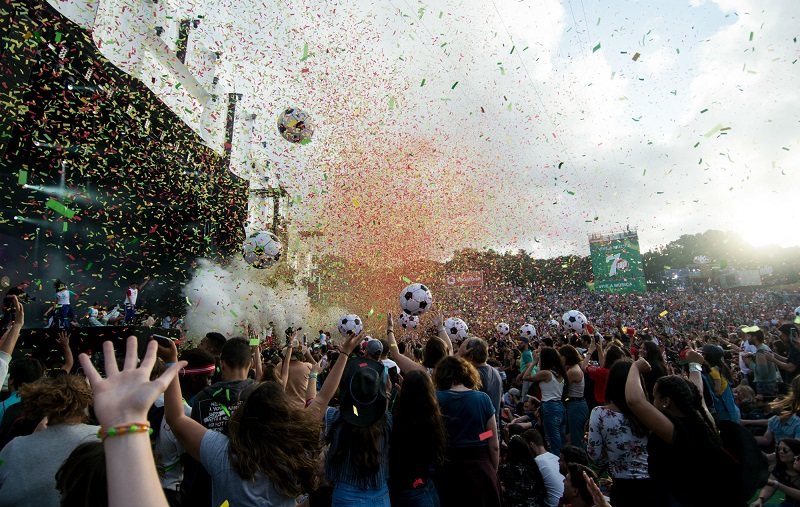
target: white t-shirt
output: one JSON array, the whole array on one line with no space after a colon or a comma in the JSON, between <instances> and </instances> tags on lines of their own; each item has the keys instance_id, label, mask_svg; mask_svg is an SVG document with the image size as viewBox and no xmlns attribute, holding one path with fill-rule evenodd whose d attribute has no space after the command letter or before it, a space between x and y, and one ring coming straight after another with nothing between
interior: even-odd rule
<instances>
[{"instance_id":1,"label":"white t-shirt","mask_svg":"<svg viewBox=\"0 0 800 507\"><path fill-rule=\"evenodd\" d=\"M138 293L138 289L129 288L126 293L125 305L130 304L135 306L135 305L137 301Z\"/></svg>"},{"instance_id":2,"label":"white t-shirt","mask_svg":"<svg viewBox=\"0 0 800 507\"><path fill-rule=\"evenodd\" d=\"M321 333L319 337L320 343L323 347L324 346L327 344L327 335L326 335L323 333Z\"/></svg>"},{"instance_id":3,"label":"white t-shirt","mask_svg":"<svg viewBox=\"0 0 800 507\"><path fill-rule=\"evenodd\" d=\"M559 457L549 452L536 456L535 460L541 472L547 491L547 497L546 502L549 507L557 507L564 491L564 477L559 470Z\"/></svg>"},{"instance_id":4,"label":"white t-shirt","mask_svg":"<svg viewBox=\"0 0 800 507\"><path fill-rule=\"evenodd\" d=\"M750 370L747 365L743 358L743 354L747 353L751 353L755 354L758 349L748 341L744 341L740 348L741 350L739 356L739 363L742 373L746 374L750 372Z\"/></svg>"},{"instance_id":5,"label":"white t-shirt","mask_svg":"<svg viewBox=\"0 0 800 507\"><path fill-rule=\"evenodd\" d=\"M61 306L70 304L70 291L67 289L65 289L56 293L56 301L57 305Z\"/></svg>"},{"instance_id":6,"label":"white t-shirt","mask_svg":"<svg viewBox=\"0 0 800 507\"><path fill-rule=\"evenodd\" d=\"M160 431L154 448L161 456L163 465L165 469L164 476L161 480L162 488L178 491L183 478L183 469L181 463L181 456L185 451L166 422L166 416L162 418ZM155 407L162 407L164 404L164 394L162 393L155 402ZM191 407L184 402L183 406L185 415L191 418Z\"/></svg>"}]
</instances>

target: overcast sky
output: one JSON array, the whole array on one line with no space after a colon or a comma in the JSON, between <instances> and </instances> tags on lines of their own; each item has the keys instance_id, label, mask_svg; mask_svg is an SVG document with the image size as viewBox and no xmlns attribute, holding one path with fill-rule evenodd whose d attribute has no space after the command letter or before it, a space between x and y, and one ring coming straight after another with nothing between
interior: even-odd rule
<instances>
[{"instance_id":1,"label":"overcast sky","mask_svg":"<svg viewBox=\"0 0 800 507\"><path fill-rule=\"evenodd\" d=\"M320 230L330 251L372 259L442 256L459 247L525 248L540 256L588 252L587 233L637 226L643 250L708 229L734 230L755 244L800 245L800 234L791 232L800 219L798 157L800 153L800 62L800 1L723 0L683 2L571 0L502 0L334 2L311 1L245 2L210 0L199 3L163 4L176 18L185 13L204 18L193 34L198 45L224 54L218 70L221 89L243 93L242 110L258 113L248 148L258 167L268 160L297 200L292 211L298 230ZM279 111L292 105L310 113L316 126L312 144L294 146L281 138L274 127Z\"/></svg>"}]
</instances>

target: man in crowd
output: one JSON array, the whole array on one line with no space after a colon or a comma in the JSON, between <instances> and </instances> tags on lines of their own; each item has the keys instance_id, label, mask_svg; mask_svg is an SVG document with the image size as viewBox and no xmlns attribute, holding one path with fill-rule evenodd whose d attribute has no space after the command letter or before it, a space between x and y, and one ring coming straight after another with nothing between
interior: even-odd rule
<instances>
[{"instance_id":1,"label":"man in crowd","mask_svg":"<svg viewBox=\"0 0 800 507\"><path fill-rule=\"evenodd\" d=\"M0 320L0 330L4 331L9 327L10 323L14 321L15 311L14 296L18 299L20 303L25 303L31 300L36 300L30 298L25 291L31 282L25 280L16 286L9 289L4 297L3 304L3 313L2 320Z\"/></svg>"}]
</instances>

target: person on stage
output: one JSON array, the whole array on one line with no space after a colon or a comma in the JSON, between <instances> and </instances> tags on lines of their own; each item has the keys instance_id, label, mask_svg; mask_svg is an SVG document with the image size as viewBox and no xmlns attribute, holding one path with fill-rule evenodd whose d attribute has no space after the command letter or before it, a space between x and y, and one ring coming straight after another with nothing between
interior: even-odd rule
<instances>
[{"instance_id":1,"label":"person on stage","mask_svg":"<svg viewBox=\"0 0 800 507\"><path fill-rule=\"evenodd\" d=\"M54 323L57 328L69 328L74 318L74 312L70 303L70 297L73 296L77 299L79 295L69 290L65 283L57 279L54 285L57 291L55 298L55 306L56 304Z\"/></svg>"},{"instance_id":2,"label":"person on stage","mask_svg":"<svg viewBox=\"0 0 800 507\"><path fill-rule=\"evenodd\" d=\"M35 301L35 298L30 298L25 291L31 282L25 280L15 287L10 288L3 299L3 316L1 321L0 319L0 330L6 330L14 320L15 314L14 309L15 307L14 296L16 296L21 304L31 301Z\"/></svg>"},{"instance_id":3,"label":"person on stage","mask_svg":"<svg viewBox=\"0 0 800 507\"><path fill-rule=\"evenodd\" d=\"M149 281L149 275L140 286L135 282L131 283L126 291L125 304L125 314L123 324L128 325L132 323L136 313L136 306L139 290L143 290L143 289Z\"/></svg>"}]
</instances>

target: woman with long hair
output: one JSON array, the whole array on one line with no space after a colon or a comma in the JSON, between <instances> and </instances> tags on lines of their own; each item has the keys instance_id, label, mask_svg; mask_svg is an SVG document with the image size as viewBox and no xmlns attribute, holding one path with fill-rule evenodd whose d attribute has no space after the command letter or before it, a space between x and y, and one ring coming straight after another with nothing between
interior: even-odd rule
<instances>
[{"instance_id":1,"label":"woman with long hair","mask_svg":"<svg viewBox=\"0 0 800 507\"><path fill-rule=\"evenodd\" d=\"M47 428L27 436L19 436L10 441L0 452L0 506L40 507L58 506L60 498L55 479L57 470L74 449L83 442L95 440L99 426L86 425L88 408L92 401L92 391L84 379L74 375L62 375L52 379L44 379L20 386L19 390L26 415L31 419L44 420Z\"/></svg>"},{"instance_id":2,"label":"woman with long hair","mask_svg":"<svg viewBox=\"0 0 800 507\"><path fill-rule=\"evenodd\" d=\"M651 368L649 372L643 374L648 399L652 400L653 393L653 389L657 380L662 377L668 375L668 368L663 355L658 345L652 341L644 341L639 351L639 357L643 358L647 361Z\"/></svg>"},{"instance_id":3,"label":"woman with long hair","mask_svg":"<svg viewBox=\"0 0 800 507\"><path fill-rule=\"evenodd\" d=\"M585 399L585 382L584 373L581 367L582 357L576 348L571 345L565 345L558 349L562 362L566 369L567 389L565 404L567 419L567 426L570 443L585 449L584 436L584 429L589 417L588 405Z\"/></svg>"},{"instance_id":4,"label":"woman with long hair","mask_svg":"<svg viewBox=\"0 0 800 507\"><path fill-rule=\"evenodd\" d=\"M447 438L447 460L437 469L436 484L442 506L462 507L466 505L481 505L487 507L495 507L501 505L501 496L497 470L499 463L499 443L493 405L487 394L479 391L480 377L474 366L463 358L455 356L448 356L440 361L433 372L433 380L437 390L436 395L443 416Z\"/></svg>"},{"instance_id":5,"label":"woman with long hair","mask_svg":"<svg viewBox=\"0 0 800 507\"><path fill-rule=\"evenodd\" d=\"M566 410L562 400L567 374L558 352L553 347L542 347L539 353L538 370L536 374L531 375L533 362L527 367L523 377L523 381L529 381L534 385L538 384L538 388L541 392L541 407L545 437L549 445L549 451L556 455L560 455L560 450L566 439Z\"/></svg>"},{"instance_id":6,"label":"woman with long hair","mask_svg":"<svg viewBox=\"0 0 800 507\"><path fill-rule=\"evenodd\" d=\"M791 438L786 438L779 441L776 447L776 461L774 466L767 481L767 485L760 491L757 498L749 507L760 507L766 502L778 491L785 493L787 498L779 505L782 507L800 507L800 501L794 500L787 494L789 489L800 490L800 473L795 468L794 463L800 456L800 440Z\"/></svg>"},{"instance_id":7,"label":"woman with long hair","mask_svg":"<svg viewBox=\"0 0 800 507\"><path fill-rule=\"evenodd\" d=\"M507 453L504 463L500 465L498 472L500 477L503 493L503 507L545 507L547 503L547 491L542 474L536 462L536 457L527 441L520 435L515 435L509 440Z\"/></svg>"},{"instance_id":8,"label":"woman with long hair","mask_svg":"<svg viewBox=\"0 0 800 507\"><path fill-rule=\"evenodd\" d=\"M387 480L389 473L389 444L392 428L392 417L387 412L387 407L390 385L384 364L365 357L350 362L340 384L341 399L339 408L328 408L325 414L326 442L330 445L326 461L326 478L334 487L332 501L334 507L354 505L391 506Z\"/></svg>"},{"instance_id":9,"label":"woman with long hair","mask_svg":"<svg viewBox=\"0 0 800 507\"><path fill-rule=\"evenodd\" d=\"M703 349L703 355L711 381L712 394L715 400L715 408L719 420L729 420L738 423L741 419L741 413L739 408L736 404L732 388L733 380L733 376L729 366L724 362L724 352L722 348L716 345L706 345Z\"/></svg>"},{"instance_id":10,"label":"woman with long hair","mask_svg":"<svg viewBox=\"0 0 800 507\"><path fill-rule=\"evenodd\" d=\"M342 345L344 353L331 372L321 392L308 403L308 408L298 408L288 399L280 382L264 382L257 384L247 398L233 413L229 421L227 435L210 430L184 414L179 383L177 377L171 382L165 393L165 413L168 424L188 454L199 461L210 475L212 483L212 505L221 505L225 502L238 506L279 506L294 507L296 498L302 493L313 490L317 482L318 457L322 446L320 435L323 412L333 395L336 386L328 386L328 382L338 383L348 355L358 342L357 337L352 337ZM172 343L167 360L171 363L177 362L177 351Z\"/></svg>"},{"instance_id":11,"label":"woman with long hair","mask_svg":"<svg viewBox=\"0 0 800 507\"><path fill-rule=\"evenodd\" d=\"M431 378L425 372L411 371L404 376L401 389L394 405L390 451L390 490L391 502L394 507L436 507L440 504L438 495L431 478L431 468L444 464L446 445L446 439L442 417Z\"/></svg>"},{"instance_id":12,"label":"woman with long hair","mask_svg":"<svg viewBox=\"0 0 800 507\"><path fill-rule=\"evenodd\" d=\"M606 386L605 397L607 404L596 407L591 411L587 451L590 458L594 461L603 460L608 463L613 481L611 489L611 503L616 507L632 507L650 504L652 491L648 469L647 437L649 430L634 416L625 399L625 388L628 375L633 363L629 359L617 360L610 370Z\"/></svg>"},{"instance_id":13,"label":"woman with long hair","mask_svg":"<svg viewBox=\"0 0 800 507\"><path fill-rule=\"evenodd\" d=\"M660 502L653 505L667 505L671 507L696 507L712 505L739 506L744 505L737 488L730 487L731 478L720 462L724 453L719 433L703 402L701 370L702 356L692 349L685 357L689 362L689 380L677 375L669 375L658 380L655 386L652 405L646 398L640 375L650 369L649 363L643 358L638 359L630 369L625 385L625 398L632 412L651 432L648 441L648 470L652 481L654 497ZM704 488L685 487L685 466L692 456L702 456L707 465L703 467Z\"/></svg>"}]
</instances>

